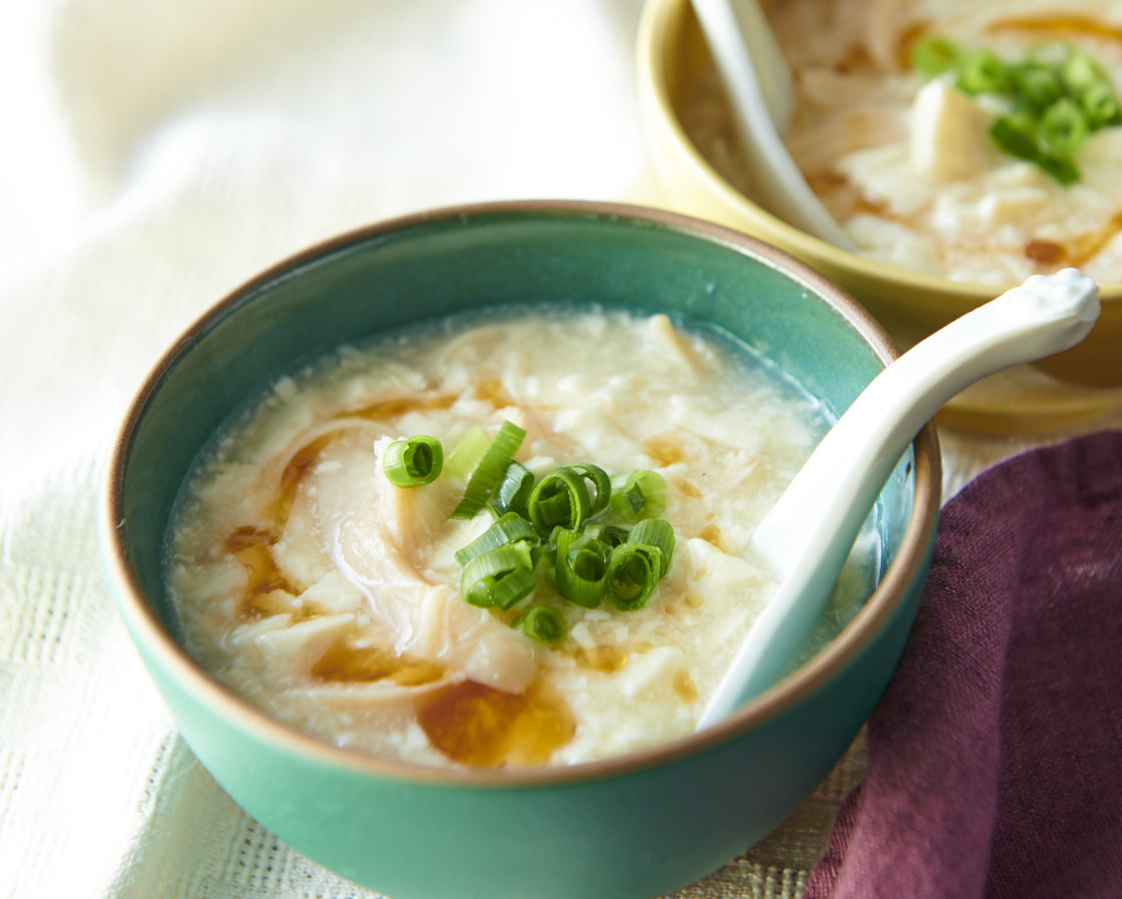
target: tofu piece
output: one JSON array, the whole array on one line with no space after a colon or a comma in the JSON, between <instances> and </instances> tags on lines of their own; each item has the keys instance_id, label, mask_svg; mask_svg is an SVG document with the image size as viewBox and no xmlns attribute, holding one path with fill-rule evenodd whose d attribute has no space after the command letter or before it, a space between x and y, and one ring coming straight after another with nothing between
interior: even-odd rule
<instances>
[{"instance_id":1,"label":"tofu piece","mask_svg":"<svg viewBox=\"0 0 1122 899\"><path fill-rule=\"evenodd\" d=\"M912 105L910 117L909 150L911 165L918 174L938 182L967 179L982 173L994 165L997 152L988 133L992 115L945 80L937 78L921 88Z\"/></svg>"}]
</instances>

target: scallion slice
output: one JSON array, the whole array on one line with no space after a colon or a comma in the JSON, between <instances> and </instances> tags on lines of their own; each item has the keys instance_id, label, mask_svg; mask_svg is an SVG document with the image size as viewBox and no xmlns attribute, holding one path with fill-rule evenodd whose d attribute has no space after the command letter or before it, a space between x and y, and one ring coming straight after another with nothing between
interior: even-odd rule
<instances>
[{"instance_id":1,"label":"scallion slice","mask_svg":"<svg viewBox=\"0 0 1122 899\"><path fill-rule=\"evenodd\" d=\"M528 521L515 513L507 513L492 523L488 529L474 540L456 551L454 555L461 566L466 566L472 559L505 545L527 540L532 546L540 542L538 533Z\"/></svg>"},{"instance_id":2,"label":"scallion slice","mask_svg":"<svg viewBox=\"0 0 1122 899\"><path fill-rule=\"evenodd\" d=\"M612 489L610 477L601 467L587 463L574 463L565 467L580 475L591 483L594 489L594 494L590 499L591 504L587 517L593 517L606 508L609 503Z\"/></svg>"},{"instance_id":3,"label":"scallion slice","mask_svg":"<svg viewBox=\"0 0 1122 899\"><path fill-rule=\"evenodd\" d=\"M531 569L519 567L481 579L466 596L468 602L477 605L497 607L504 610L509 609L533 593L538 583Z\"/></svg>"},{"instance_id":4,"label":"scallion slice","mask_svg":"<svg viewBox=\"0 0 1122 899\"><path fill-rule=\"evenodd\" d=\"M664 478L656 472L642 469L633 472L625 478L616 478L609 506L617 515L634 520L642 517L657 516L666 510L666 483Z\"/></svg>"},{"instance_id":5,"label":"scallion slice","mask_svg":"<svg viewBox=\"0 0 1122 899\"><path fill-rule=\"evenodd\" d=\"M1079 93L1079 103L1087 117L1090 126L1094 129L1122 125L1122 110L1111 86L1104 81L1100 81L1085 88Z\"/></svg>"},{"instance_id":6,"label":"scallion slice","mask_svg":"<svg viewBox=\"0 0 1122 899\"><path fill-rule=\"evenodd\" d=\"M1062 61L1060 67L1060 76L1063 82L1070 91L1077 95L1088 89L1105 83L1105 79L1094 62L1086 53L1078 52L1069 52Z\"/></svg>"},{"instance_id":7,"label":"scallion slice","mask_svg":"<svg viewBox=\"0 0 1122 899\"><path fill-rule=\"evenodd\" d=\"M556 588L560 594L570 601L585 608L594 608L601 603L605 590L610 549L607 545L594 538L570 529L558 529L554 534L556 545L556 554L554 566Z\"/></svg>"},{"instance_id":8,"label":"scallion slice","mask_svg":"<svg viewBox=\"0 0 1122 899\"><path fill-rule=\"evenodd\" d=\"M410 488L432 483L440 474L443 467L443 451L440 442L431 436L417 435L406 439L392 442L387 448L383 456L383 470L388 480L397 487Z\"/></svg>"},{"instance_id":9,"label":"scallion slice","mask_svg":"<svg viewBox=\"0 0 1122 899\"><path fill-rule=\"evenodd\" d=\"M534 476L526 467L513 460L508 466L502 479L493 492L491 500L491 507L501 515L512 511L525 518L527 514L527 504L534 487Z\"/></svg>"},{"instance_id":10,"label":"scallion slice","mask_svg":"<svg viewBox=\"0 0 1122 899\"><path fill-rule=\"evenodd\" d=\"M483 508L495 487L499 484L526 434L525 430L509 421L504 421L498 433L491 442L469 478L464 495L449 517L456 519L471 519Z\"/></svg>"},{"instance_id":11,"label":"scallion slice","mask_svg":"<svg viewBox=\"0 0 1122 899\"><path fill-rule=\"evenodd\" d=\"M549 534L557 527L579 530L589 515L591 507L589 493L582 475L568 467L561 467L544 476L534 488L528 503L528 513L531 521L541 534Z\"/></svg>"},{"instance_id":12,"label":"scallion slice","mask_svg":"<svg viewBox=\"0 0 1122 899\"><path fill-rule=\"evenodd\" d=\"M465 480L483 456L491 442L482 428L476 424L459 440L448 455L446 460L445 469L448 474L461 480Z\"/></svg>"},{"instance_id":13,"label":"scallion slice","mask_svg":"<svg viewBox=\"0 0 1122 899\"><path fill-rule=\"evenodd\" d=\"M926 77L934 77L955 69L960 65L963 57L962 49L951 40L936 35L928 35L917 42L912 51L911 58L914 68Z\"/></svg>"},{"instance_id":14,"label":"scallion slice","mask_svg":"<svg viewBox=\"0 0 1122 899\"><path fill-rule=\"evenodd\" d=\"M564 616L555 608L542 605L534 605L515 620L514 626L531 638L551 649L561 646L567 640L568 630Z\"/></svg>"},{"instance_id":15,"label":"scallion slice","mask_svg":"<svg viewBox=\"0 0 1122 899\"><path fill-rule=\"evenodd\" d=\"M612 605L622 611L634 611L644 607L659 580L659 573L662 567L662 550L655 546L628 542L613 549L609 561L606 582L606 595Z\"/></svg>"},{"instance_id":16,"label":"scallion slice","mask_svg":"<svg viewBox=\"0 0 1122 899\"><path fill-rule=\"evenodd\" d=\"M660 578L666 575L673 555L675 544L675 535L672 527L666 520L658 518L649 518L641 521L633 528L628 536L627 543L643 544L657 547L661 553L661 563L658 575Z\"/></svg>"},{"instance_id":17,"label":"scallion slice","mask_svg":"<svg viewBox=\"0 0 1122 899\"><path fill-rule=\"evenodd\" d=\"M630 533L628 529L615 524L605 523L598 523L586 526L585 533L601 541L611 548L626 542Z\"/></svg>"},{"instance_id":18,"label":"scallion slice","mask_svg":"<svg viewBox=\"0 0 1122 899\"><path fill-rule=\"evenodd\" d=\"M461 577L461 592L467 601L474 605L486 607L496 606L506 610L533 592L537 582L533 575L533 562L530 544L526 541L517 541L473 557L464 567Z\"/></svg>"},{"instance_id":19,"label":"scallion slice","mask_svg":"<svg viewBox=\"0 0 1122 899\"><path fill-rule=\"evenodd\" d=\"M1010 68L1010 83L1012 88L1014 103L1026 108L1036 115L1040 114L1065 93L1062 80L1054 67L1038 62L1028 61Z\"/></svg>"},{"instance_id":20,"label":"scallion slice","mask_svg":"<svg viewBox=\"0 0 1122 899\"><path fill-rule=\"evenodd\" d=\"M1060 184L1067 185L1079 180L1078 168L1070 158L1047 153L1041 146L1036 133L1036 123L1010 115L998 117L990 126L990 134L999 147L1005 152L1034 164Z\"/></svg>"},{"instance_id":21,"label":"scallion slice","mask_svg":"<svg viewBox=\"0 0 1122 899\"><path fill-rule=\"evenodd\" d=\"M960 64L956 86L965 93L972 95L984 93L997 93L1003 91L1008 83L1009 73L1004 64L990 51L982 49L969 54Z\"/></svg>"},{"instance_id":22,"label":"scallion slice","mask_svg":"<svg viewBox=\"0 0 1122 899\"><path fill-rule=\"evenodd\" d=\"M1061 97L1048 107L1040 118L1039 129L1039 138L1045 151L1062 156L1069 156L1077 151L1085 140L1090 130L1087 118L1083 110L1075 100L1069 97Z\"/></svg>"},{"instance_id":23,"label":"scallion slice","mask_svg":"<svg viewBox=\"0 0 1122 899\"><path fill-rule=\"evenodd\" d=\"M1090 56L1081 52L1071 52L1062 63L1061 77L1070 95L1077 101L1088 120L1090 127L1094 129L1122 124L1122 111L1111 84Z\"/></svg>"}]
</instances>

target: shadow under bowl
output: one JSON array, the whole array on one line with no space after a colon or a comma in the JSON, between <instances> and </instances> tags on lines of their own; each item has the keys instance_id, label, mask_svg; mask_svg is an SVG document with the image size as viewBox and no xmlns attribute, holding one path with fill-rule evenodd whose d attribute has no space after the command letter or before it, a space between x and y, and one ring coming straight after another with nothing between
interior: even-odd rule
<instances>
[{"instance_id":1,"label":"shadow under bowl","mask_svg":"<svg viewBox=\"0 0 1122 899\"><path fill-rule=\"evenodd\" d=\"M656 897L700 878L769 834L808 796L847 748L891 677L919 601L935 536L940 490L939 444L929 424L909 449L879 501L883 563L879 583L855 618L829 645L788 678L707 731L633 754L568 768L504 770L439 769L346 751L290 729L240 699L195 663L178 641L162 573L166 531L176 494L200 448L244 401L307 359L347 342L474 307L575 302L655 312L724 328L777 361L837 414L895 355L891 341L866 312L839 289L794 259L737 232L667 213L607 204L528 202L464 207L417 215L349 233L282 262L216 304L168 351L143 385L120 431L105 489L100 533L118 606L136 646L188 745L212 776L251 816L294 848L345 877L397 899Z\"/></svg>"}]
</instances>

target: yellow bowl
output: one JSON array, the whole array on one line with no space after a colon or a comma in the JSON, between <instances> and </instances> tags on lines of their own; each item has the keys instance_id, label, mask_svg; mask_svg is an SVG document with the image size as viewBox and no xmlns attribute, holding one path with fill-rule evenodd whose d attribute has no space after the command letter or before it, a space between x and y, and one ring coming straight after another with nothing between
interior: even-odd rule
<instances>
[{"instance_id":1,"label":"yellow bowl","mask_svg":"<svg viewBox=\"0 0 1122 899\"><path fill-rule=\"evenodd\" d=\"M712 77L713 62L689 0L647 0L637 37L641 114L653 164L669 207L732 227L784 249L841 285L866 306L903 348L994 297L1000 289L911 272L843 251L783 222L736 188L700 150L685 128L683 113L700 78ZM1102 314L1091 334L1077 347L1032 365L1023 365L988 378L954 398L937 416L941 424L978 431L1020 433L1063 429L1103 417L1122 407L1122 284L1101 288Z\"/></svg>"}]
</instances>

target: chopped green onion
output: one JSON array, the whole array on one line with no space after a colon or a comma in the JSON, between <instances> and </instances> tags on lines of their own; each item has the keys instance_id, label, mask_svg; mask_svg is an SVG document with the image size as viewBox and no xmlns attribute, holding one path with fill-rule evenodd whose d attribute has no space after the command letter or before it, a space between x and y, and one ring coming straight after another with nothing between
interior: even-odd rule
<instances>
[{"instance_id":1,"label":"chopped green onion","mask_svg":"<svg viewBox=\"0 0 1122 899\"><path fill-rule=\"evenodd\" d=\"M666 508L666 483L663 477L654 471L646 470L636 470L624 479L616 479L610 503L611 509L618 515L632 520L643 517L660 515Z\"/></svg>"},{"instance_id":2,"label":"chopped green onion","mask_svg":"<svg viewBox=\"0 0 1122 899\"><path fill-rule=\"evenodd\" d=\"M513 569L487 577L476 583L466 596L468 602L475 605L492 606L507 610L533 593L537 586L537 581L530 568L517 567Z\"/></svg>"},{"instance_id":3,"label":"chopped green onion","mask_svg":"<svg viewBox=\"0 0 1122 899\"><path fill-rule=\"evenodd\" d=\"M545 560L545 569L550 572L554 570L557 548L557 542L563 533L570 530L561 526L556 526L547 538L544 538L540 546L540 557Z\"/></svg>"},{"instance_id":4,"label":"chopped green onion","mask_svg":"<svg viewBox=\"0 0 1122 899\"><path fill-rule=\"evenodd\" d=\"M440 475L443 465L443 451L440 442L433 437L422 435L417 435L404 440L394 441L387 448L383 456L383 470L388 480L398 487L409 488L431 483Z\"/></svg>"},{"instance_id":5,"label":"chopped green onion","mask_svg":"<svg viewBox=\"0 0 1122 899\"><path fill-rule=\"evenodd\" d=\"M527 516L527 504L534 485L534 476L526 467L517 462L511 461L502 479L493 492L490 505L501 515L510 512L514 512L521 516Z\"/></svg>"},{"instance_id":6,"label":"chopped green onion","mask_svg":"<svg viewBox=\"0 0 1122 899\"><path fill-rule=\"evenodd\" d=\"M1077 102L1069 97L1061 97L1050 106L1041 116L1039 124L1039 139L1045 151L1056 155L1067 156L1075 153L1083 143L1090 131L1086 116Z\"/></svg>"},{"instance_id":7,"label":"chopped green onion","mask_svg":"<svg viewBox=\"0 0 1122 899\"><path fill-rule=\"evenodd\" d=\"M965 93L972 95L1001 92L1008 83L1009 73L1004 64L990 51L983 49L969 54L959 67L956 86Z\"/></svg>"},{"instance_id":8,"label":"chopped green onion","mask_svg":"<svg viewBox=\"0 0 1122 899\"><path fill-rule=\"evenodd\" d=\"M1070 52L1062 62L1060 68L1060 76L1065 86L1073 93L1077 95L1091 87L1105 83L1105 79L1094 62L1087 54L1080 52Z\"/></svg>"},{"instance_id":9,"label":"chopped green onion","mask_svg":"<svg viewBox=\"0 0 1122 899\"><path fill-rule=\"evenodd\" d=\"M508 609L531 593L536 588L536 581L533 575L533 561L529 541L517 541L476 556L465 565L461 577L461 591L466 600L473 605Z\"/></svg>"},{"instance_id":10,"label":"chopped green onion","mask_svg":"<svg viewBox=\"0 0 1122 899\"><path fill-rule=\"evenodd\" d=\"M1036 134L1036 121L1029 115L1005 115L997 118L991 125L990 132L992 137L1005 152L1027 160L1039 151Z\"/></svg>"},{"instance_id":11,"label":"chopped green onion","mask_svg":"<svg viewBox=\"0 0 1122 899\"><path fill-rule=\"evenodd\" d=\"M535 487L529 499L528 512L530 519L541 534L551 533L557 526L578 530L588 517L591 508L589 494L582 476L570 468L563 467L554 470L542 478Z\"/></svg>"},{"instance_id":12,"label":"chopped green onion","mask_svg":"<svg viewBox=\"0 0 1122 899\"><path fill-rule=\"evenodd\" d=\"M597 523L589 525L584 532L613 548L627 541L629 533L628 529L614 524Z\"/></svg>"},{"instance_id":13,"label":"chopped green onion","mask_svg":"<svg viewBox=\"0 0 1122 899\"><path fill-rule=\"evenodd\" d=\"M963 55L959 46L949 39L929 34L917 42L912 51L911 58L913 67L922 74L928 77L935 77L958 67L961 63Z\"/></svg>"},{"instance_id":14,"label":"chopped green onion","mask_svg":"<svg viewBox=\"0 0 1122 899\"><path fill-rule=\"evenodd\" d=\"M1065 185L1073 183L1079 179L1079 171L1071 159L1046 153L1040 146L1036 134L1035 123L1011 116L1001 116L994 121L990 128L990 134L997 144L1003 151L1035 164L1059 183Z\"/></svg>"},{"instance_id":15,"label":"chopped green onion","mask_svg":"<svg viewBox=\"0 0 1122 899\"><path fill-rule=\"evenodd\" d=\"M612 549L607 572L607 597L613 606L622 611L634 611L644 607L657 583L662 565L662 550L655 546L628 542Z\"/></svg>"},{"instance_id":16,"label":"chopped green onion","mask_svg":"<svg viewBox=\"0 0 1122 899\"><path fill-rule=\"evenodd\" d=\"M457 550L454 555L461 566L465 566L476 557L508 544L528 540L533 546L540 542L537 532L529 522L515 513L507 513L498 519L483 533L471 542Z\"/></svg>"},{"instance_id":17,"label":"chopped green onion","mask_svg":"<svg viewBox=\"0 0 1122 899\"><path fill-rule=\"evenodd\" d=\"M1072 160L1062 157L1042 154L1031 160L1046 174L1053 178L1056 182L1064 186L1068 186L1080 180L1080 173L1078 168Z\"/></svg>"},{"instance_id":18,"label":"chopped green onion","mask_svg":"<svg viewBox=\"0 0 1122 899\"><path fill-rule=\"evenodd\" d=\"M608 506L612 489L611 480L606 472L598 466L586 463L576 463L565 466L592 483L595 494L591 501L588 517L593 517Z\"/></svg>"},{"instance_id":19,"label":"chopped green onion","mask_svg":"<svg viewBox=\"0 0 1122 899\"><path fill-rule=\"evenodd\" d=\"M1070 52L1061 67L1061 77L1068 92L1079 104L1085 114L1092 129L1122 124L1122 115L1118 100L1110 83L1089 55L1081 52Z\"/></svg>"},{"instance_id":20,"label":"chopped green onion","mask_svg":"<svg viewBox=\"0 0 1122 899\"><path fill-rule=\"evenodd\" d=\"M641 521L633 528L628 537L628 543L643 544L657 547L661 553L661 564L659 572L660 578L667 573L675 547L675 535L672 527L666 520L658 518L649 518Z\"/></svg>"},{"instance_id":21,"label":"chopped green onion","mask_svg":"<svg viewBox=\"0 0 1122 899\"><path fill-rule=\"evenodd\" d=\"M1073 157L1091 133L1105 127L1122 125L1122 109L1110 83L1090 56L1061 43L1047 43L1032 49L1022 60L1012 64L1004 64L986 48L969 52L945 39L930 35L918 42L913 52L913 64L922 73L931 77L953 70L958 88L969 95L988 93L1000 95L1009 101L1010 112L997 118L989 130L992 138L1001 151L1033 163L1063 186L1079 181L1080 174Z\"/></svg>"},{"instance_id":22,"label":"chopped green onion","mask_svg":"<svg viewBox=\"0 0 1122 899\"><path fill-rule=\"evenodd\" d=\"M1064 87L1060 77L1055 68L1038 62L1029 61L1012 67L1010 71L1010 79L1015 102L1027 107L1034 113L1039 115L1064 94Z\"/></svg>"},{"instance_id":23,"label":"chopped green onion","mask_svg":"<svg viewBox=\"0 0 1122 899\"><path fill-rule=\"evenodd\" d=\"M553 532L557 548L554 568L556 587L559 593L571 602L586 608L594 608L601 603L605 589L610 549L607 545L585 534L581 534L574 530L561 528Z\"/></svg>"},{"instance_id":24,"label":"chopped green onion","mask_svg":"<svg viewBox=\"0 0 1122 899\"><path fill-rule=\"evenodd\" d=\"M461 480L466 479L482 458L491 442L481 427L476 424L465 434L448 455L445 467L448 474Z\"/></svg>"},{"instance_id":25,"label":"chopped green onion","mask_svg":"<svg viewBox=\"0 0 1122 899\"><path fill-rule=\"evenodd\" d=\"M500 482L526 434L525 430L509 421L504 421L497 435L491 442L469 478L464 495L450 516L454 519L469 519L474 517L484 506L494 489Z\"/></svg>"},{"instance_id":26,"label":"chopped green onion","mask_svg":"<svg viewBox=\"0 0 1122 899\"><path fill-rule=\"evenodd\" d=\"M585 608L596 608L607 595L616 608L629 611L643 607L671 563L675 539L671 525L657 516L666 506L667 485L661 474L640 469L621 479L612 479L603 468L586 462L558 467L535 484L531 471L513 459L527 432L507 420L491 442L475 428L458 445L451 456L474 460L474 468L452 518L472 518L486 505L496 517L488 529L454 553L461 566L461 591L466 601L477 606L509 609L535 592L538 577L544 576L562 598ZM536 606L512 624L549 646L560 645L567 637L566 619L553 608ZM635 527L625 527L609 520L616 515L635 521ZM549 563L535 576L543 554ZM600 514L612 510L607 520Z\"/></svg>"},{"instance_id":27,"label":"chopped green onion","mask_svg":"<svg viewBox=\"0 0 1122 899\"><path fill-rule=\"evenodd\" d=\"M534 605L514 621L514 626L533 639L550 648L560 647L567 639L568 631L564 617L557 609L542 605Z\"/></svg>"},{"instance_id":28,"label":"chopped green onion","mask_svg":"<svg viewBox=\"0 0 1122 899\"><path fill-rule=\"evenodd\" d=\"M1082 90L1079 96L1079 102L1091 127L1096 130L1103 127L1116 126L1122 124L1122 112L1118 100L1109 84L1100 81Z\"/></svg>"}]
</instances>

